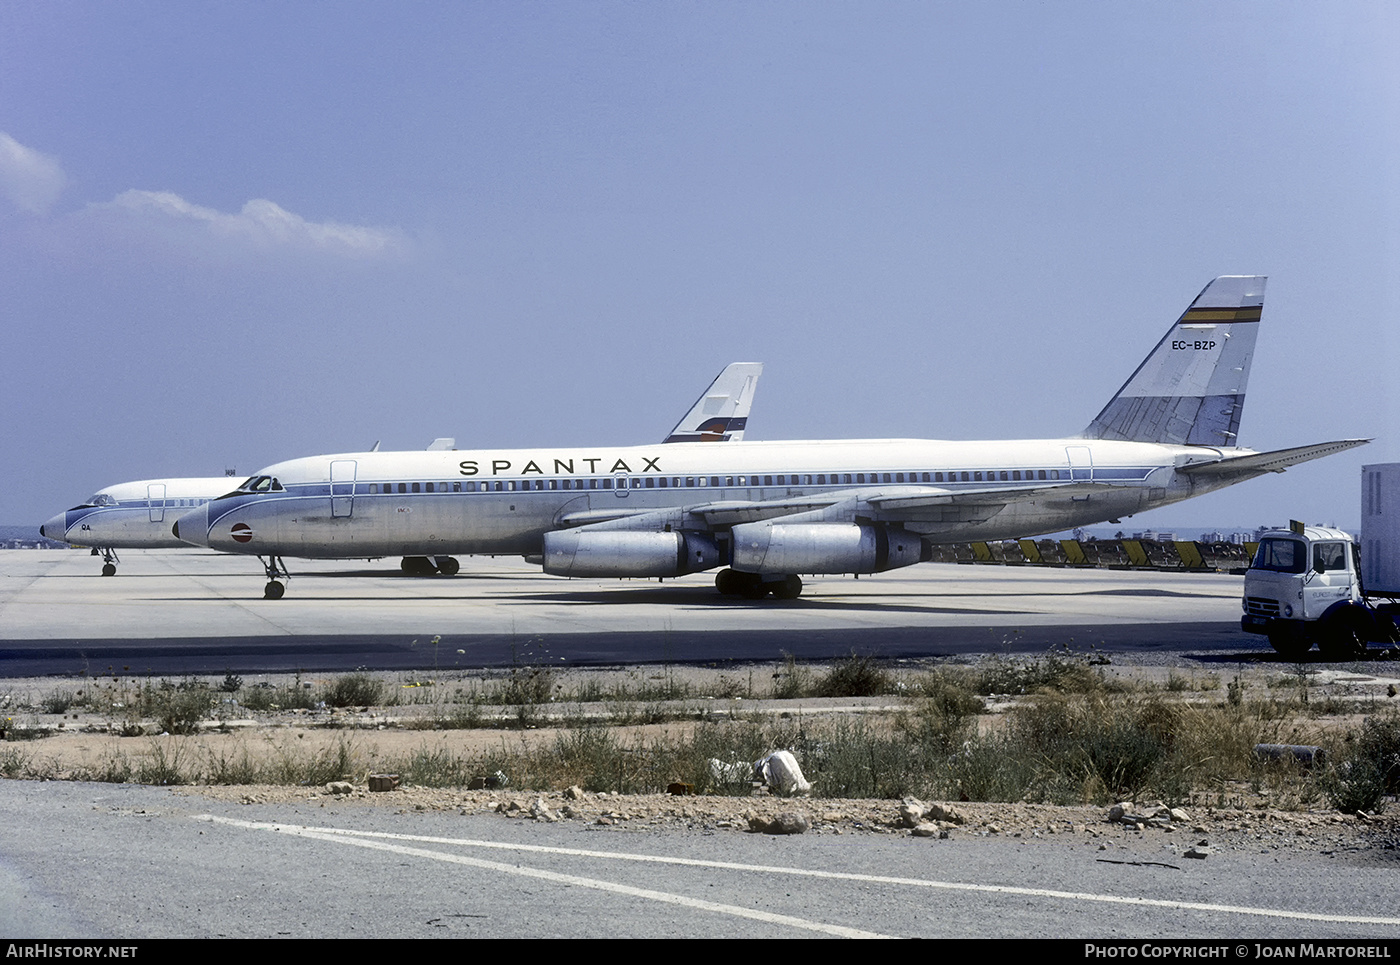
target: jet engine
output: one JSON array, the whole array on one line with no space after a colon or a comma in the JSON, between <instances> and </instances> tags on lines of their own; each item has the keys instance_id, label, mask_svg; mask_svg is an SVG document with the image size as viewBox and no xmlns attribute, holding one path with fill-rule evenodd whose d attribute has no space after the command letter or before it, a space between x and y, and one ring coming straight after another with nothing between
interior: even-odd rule
<instances>
[{"instance_id":1,"label":"jet engine","mask_svg":"<svg viewBox=\"0 0 1400 965\"><path fill-rule=\"evenodd\" d=\"M668 577L703 571L722 563L720 551L712 538L706 534L691 532L656 532L576 529L547 532L543 538L543 571L555 575L578 577Z\"/></svg>"},{"instance_id":2,"label":"jet engine","mask_svg":"<svg viewBox=\"0 0 1400 965\"><path fill-rule=\"evenodd\" d=\"M733 526L732 532L732 566L739 571L762 574L837 573L872 573L919 563L922 552L922 542L919 537L897 528L869 524L756 522Z\"/></svg>"}]
</instances>

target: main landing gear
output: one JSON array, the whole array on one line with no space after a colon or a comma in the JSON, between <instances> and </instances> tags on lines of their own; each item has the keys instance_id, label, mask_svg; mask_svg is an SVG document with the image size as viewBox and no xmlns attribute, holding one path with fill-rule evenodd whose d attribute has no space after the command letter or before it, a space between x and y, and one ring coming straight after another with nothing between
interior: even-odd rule
<instances>
[{"instance_id":1,"label":"main landing gear","mask_svg":"<svg viewBox=\"0 0 1400 965\"><path fill-rule=\"evenodd\" d=\"M263 563L268 580L264 592L264 599L273 600L281 599L285 592L285 584L278 579L289 580L290 576L281 557L275 556L264 557L258 556L259 561Z\"/></svg>"},{"instance_id":2,"label":"main landing gear","mask_svg":"<svg viewBox=\"0 0 1400 965\"><path fill-rule=\"evenodd\" d=\"M446 556L434 557L418 557L403 557L400 565L403 573L412 576L427 576L437 573L447 576L454 576L459 572L460 564L455 558Z\"/></svg>"},{"instance_id":3,"label":"main landing gear","mask_svg":"<svg viewBox=\"0 0 1400 965\"><path fill-rule=\"evenodd\" d=\"M765 577L760 575L728 569L724 569L717 574L715 583L718 591L725 595L742 596L748 599L758 600L767 597L770 593L775 599L789 600L799 598L803 587L802 580L796 574L776 577Z\"/></svg>"}]
</instances>

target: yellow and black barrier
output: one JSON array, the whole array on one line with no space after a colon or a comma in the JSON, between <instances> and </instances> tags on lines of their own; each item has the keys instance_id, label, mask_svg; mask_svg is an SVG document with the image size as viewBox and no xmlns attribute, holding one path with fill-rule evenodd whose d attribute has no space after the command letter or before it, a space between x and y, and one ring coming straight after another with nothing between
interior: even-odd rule
<instances>
[{"instance_id":1,"label":"yellow and black barrier","mask_svg":"<svg viewBox=\"0 0 1400 965\"><path fill-rule=\"evenodd\" d=\"M1239 570L1247 567L1256 547L1247 544L1205 543L1194 541L1161 541L1134 539L1081 540L1022 539L938 545L933 548L932 559L936 561L1002 565L1027 565L1204 572Z\"/></svg>"}]
</instances>

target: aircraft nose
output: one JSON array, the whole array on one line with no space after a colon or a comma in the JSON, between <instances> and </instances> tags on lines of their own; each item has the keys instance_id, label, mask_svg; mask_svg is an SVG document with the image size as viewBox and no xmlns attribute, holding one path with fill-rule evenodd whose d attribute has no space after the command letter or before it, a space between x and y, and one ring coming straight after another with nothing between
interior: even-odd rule
<instances>
[{"instance_id":1,"label":"aircraft nose","mask_svg":"<svg viewBox=\"0 0 1400 965\"><path fill-rule=\"evenodd\" d=\"M41 525L40 532L45 538L64 541L66 537L66 525L65 514L58 514Z\"/></svg>"},{"instance_id":2,"label":"aircraft nose","mask_svg":"<svg viewBox=\"0 0 1400 965\"><path fill-rule=\"evenodd\" d=\"M207 527L207 508L202 506L180 516L172 526L172 534L183 542L198 546L210 546Z\"/></svg>"}]
</instances>

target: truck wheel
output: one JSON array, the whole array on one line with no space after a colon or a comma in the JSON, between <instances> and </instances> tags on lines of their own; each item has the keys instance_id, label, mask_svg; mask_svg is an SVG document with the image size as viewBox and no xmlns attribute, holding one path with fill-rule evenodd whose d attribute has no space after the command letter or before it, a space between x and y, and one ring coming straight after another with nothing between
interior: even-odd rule
<instances>
[{"instance_id":1,"label":"truck wheel","mask_svg":"<svg viewBox=\"0 0 1400 965\"><path fill-rule=\"evenodd\" d=\"M1319 642L1319 649L1323 657L1328 660L1351 660L1363 657L1366 652L1366 634L1363 627L1358 620L1345 617L1339 617L1329 621L1323 629L1323 634Z\"/></svg>"},{"instance_id":2,"label":"truck wheel","mask_svg":"<svg viewBox=\"0 0 1400 965\"><path fill-rule=\"evenodd\" d=\"M1271 646L1281 655L1287 658L1294 659L1301 658L1311 647L1311 642L1304 637L1292 634L1269 633L1268 639Z\"/></svg>"}]
</instances>

